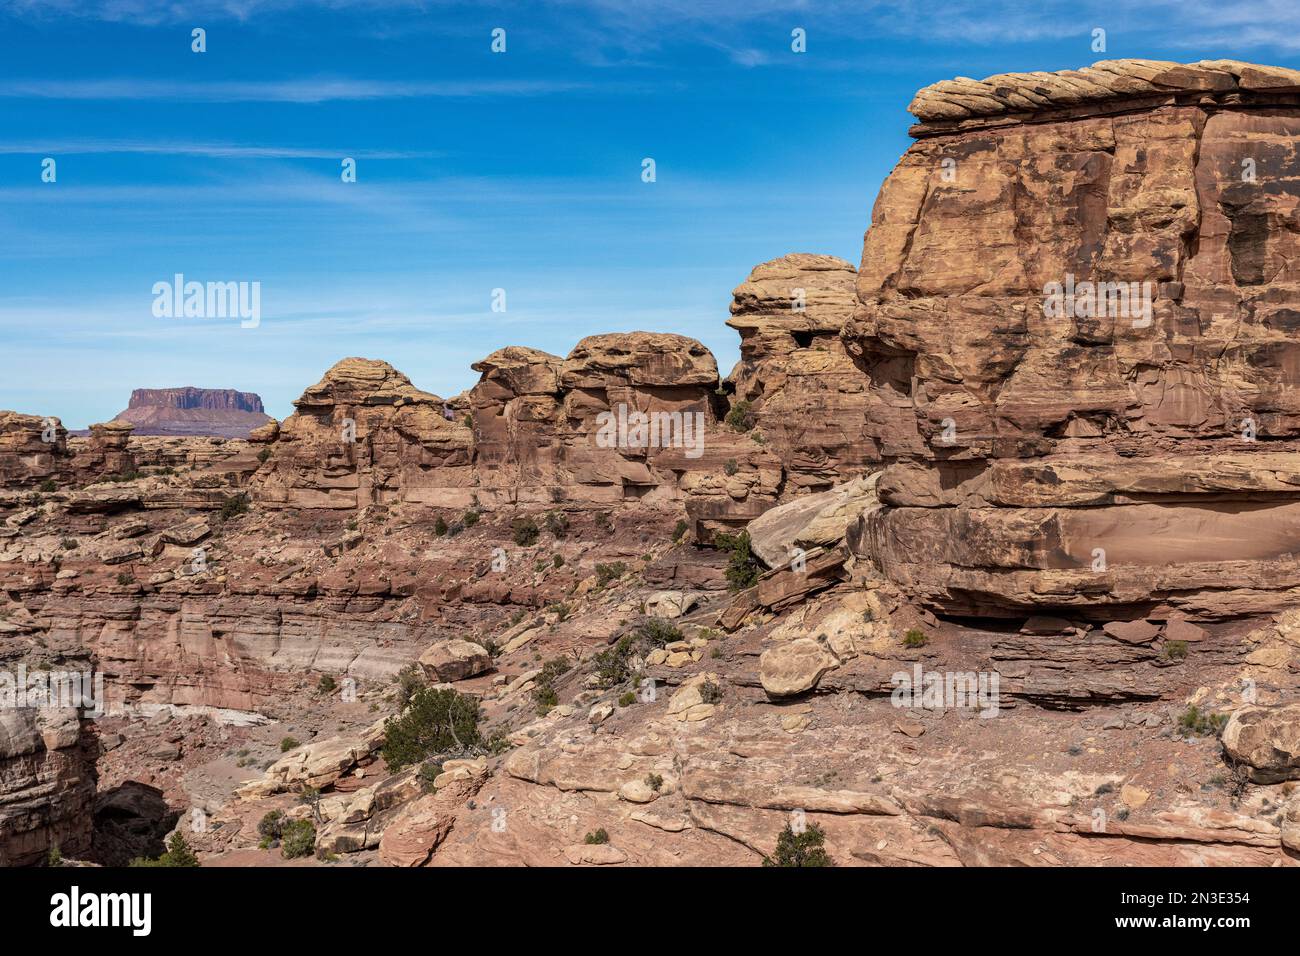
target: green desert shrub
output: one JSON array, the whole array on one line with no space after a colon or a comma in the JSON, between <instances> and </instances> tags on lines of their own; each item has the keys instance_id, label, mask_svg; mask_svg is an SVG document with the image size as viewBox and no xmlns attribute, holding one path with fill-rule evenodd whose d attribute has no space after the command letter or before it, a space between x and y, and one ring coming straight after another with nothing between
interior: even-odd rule
<instances>
[{"instance_id":1,"label":"green desert shrub","mask_svg":"<svg viewBox=\"0 0 1300 956\"><path fill-rule=\"evenodd\" d=\"M454 690L422 687L413 693L407 706L400 716L389 718L385 724L385 741L381 753L391 773L439 754L451 751L463 751L482 743L479 728L479 705L477 699Z\"/></svg>"},{"instance_id":2,"label":"green desert shrub","mask_svg":"<svg viewBox=\"0 0 1300 956\"><path fill-rule=\"evenodd\" d=\"M725 575L731 590L738 591L754 586L757 582L761 572L759 564L753 555L750 537L747 531L742 531L738 534L718 533L713 538L714 546L729 553Z\"/></svg>"},{"instance_id":3,"label":"green desert shrub","mask_svg":"<svg viewBox=\"0 0 1300 956\"><path fill-rule=\"evenodd\" d=\"M1188 706L1187 710L1180 716L1178 723L1180 728L1189 734L1199 736L1218 736L1228 721L1228 714L1217 714L1202 710L1193 704Z\"/></svg>"},{"instance_id":4,"label":"green desert shrub","mask_svg":"<svg viewBox=\"0 0 1300 956\"><path fill-rule=\"evenodd\" d=\"M546 514L545 519L545 524L547 531L557 538L562 538L567 534L569 527L569 518L562 512L551 511Z\"/></svg>"},{"instance_id":5,"label":"green desert shrub","mask_svg":"<svg viewBox=\"0 0 1300 956\"><path fill-rule=\"evenodd\" d=\"M515 544L521 547L528 547L536 542L541 531L535 521L527 517L523 517L512 520L512 535Z\"/></svg>"},{"instance_id":6,"label":"green desert shrub","mask_svg":"<svg viewBox=\"0 0 1300 956\"><path fill-rule=\"evenodd\" d=\"M659 648L683 639L682 631L665 619L651 617L639 624L636 630L636 635L640 640L654 648Z\"/></svg>"},{"instance_id":7,"label":"green desert shrub","mask_svg":"<svg viewBox=\"0 0 1300 956\"><path fill-rule=\"evenodd\" d=\"M245 492L228 498L224 501L220 511L221 520L228 520L240 515L246 514L250 509L249 497Z\"/></svg>"},{"instance_id":8,"label":"green desert shrub","mask_svg":"<svg viewBox=\"0 0 1300 956\"><path fill-rule=\"evenodd\" d=\"M283 825L280 840L281 853L284 858L289 859L311 856L315 848L316 832L314 823L309 819L292 820Z\"/></svg>"},{"instance_id":9,"label":"green desert shrub","mask_svg":"<svg viewBox=\"0 0 1300 956\"><path fill-rule=\"evenodd\" d=\"M407 705L416 691L427 685L423 672L417 664L408 664L401 669L393 679L397 686L396 696L399 709L404 709Z\"/></svg>"},{"instance_id":10,"label":"green desert shrub","mask_svg":"<svg viewBox=\"0 0 1300 956\"><path fill-rule=\"evenodd\" d=\"M156 859L135 858L128 864L132 867L196 867L200 866L198 859L181 833L175 831L168 841L166 851Z\"/></svg>"},{"instance_id":11,"label":"green desert shrub","mask_svg":"<svg viewBox=\"0 0 1300 956\"><path fill-rule=\"evenodd\" d=\"M543 716L559 703L557 691L555 685L556 681L571 669L570 663L566 659L558 657L546 662L542 667L541 672L535 680L532 696L539 716Z\"/></svg>"},{"instance_id":12,"label":"green desert shrub","mask_svg":"<svg viewBox=\"0 0 1300 956\"><path fill-rule=\"evenodd\" d=\"M735 430L743 432L752 429L757 421L750 402L746 400L741 400L733 404L725 419L726 423Z\"/></svg>"},{"instance_id":13,"label":"green desert shrub","mask_svg":"<svg viewBox=\"0 0 1300 956\"><path fill-rule=\"evenodd\" d=\"M622 577L627 571L626 565L622 562L615 562L611 563L596 563L595 568L598 587L604 587L612 581Z\"/></svg>"},{"instance_id":14,"label":"green desert shrub","mask_svg":"<svg viewBox=\"0 0 1300 956\"><path fill-rule=\"evenodd\" d=\"M621 684L633 676L630 662L636 651L636 640L630 635L625 635L614 644L597 654L594 659L595 673L601 686L607 688Z\"/></svg>"},{"instance_id":15,"label":"green desert shrub","mask_svg":"<svg viewBox=\"0 0 1300 956\"><path fill-rule=\"evenodd\" d=\"M774 867L827 867L833 865L824 848L824 832L815 824L807 826L802 833L796 833L788 822L778 838L776 849L772 857L765 857L763 865Z\"/></svg>"},{"instance_id":16,"label":"green desert shrub","mask_svg":"<svg viewBox=\"0 0 1300 956\"><path fill-rule=\"evenodd\" d=\"M282 810L270 810L262 817L257 826L257 831L264 844L268 845L272 842L277 841L281 838L283 826L286 822Z\"/></svg>"}]
</instances>

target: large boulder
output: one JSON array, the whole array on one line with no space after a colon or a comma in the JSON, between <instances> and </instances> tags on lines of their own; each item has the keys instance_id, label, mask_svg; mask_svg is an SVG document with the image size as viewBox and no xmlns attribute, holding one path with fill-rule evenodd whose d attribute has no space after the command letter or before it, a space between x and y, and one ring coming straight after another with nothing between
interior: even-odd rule
<instances>
[{"instance_id":1,"label":"large boulder","mask_svg":"<svg viewBox=\"0 0 1300 956\"><path fill-rule=\"evenodd\" d=\"M1287 780L1300 779L1300 702L1277 706L1247 706L1234 711L1221 735L1221 742L1229 757L1247 766L1251 779L1261 783L1275 783Z\"/></svg>"},{"instance_id":2,"label":"large boulder","mask_svg":"<svg viewBox=\"0 0 1300 956\"><path fill-rule=\"evenodd\" d=\"M463 680L488 671L492 666L492 659L487 650L480 645L469 641L454 639L435 643L420 656L419 662L428 677L433 681L442 683Z\"/></svg>"},{"instance_id":3,"label":"large boulder","mask_svg":"<svg viewBox=\"0 0 1300 956\"><path fill-rule=\"evenodd\" d=\"M813 689L826 672L838 666L838 660L816 640L809 638L802 638L780 644L763 652L760 658L760 680L763 688L771 697L778 698L795 696Z\"/></svg>"},{"instance_id":4,"label":"large boulder","mask_svg":"<svg viewBox=\"0 0 1300 956\"><path fill-rule=\"evenodd\" d=\"M848 528L865 512L879 507L875 489L878 473L852 480L829 490L799 497L771 509L749 523L747 528L754 553L770 568L783 567L789 564L796 546L806 551L812 548L838 544L843 540Z\"/></svg>"}]
</instances>

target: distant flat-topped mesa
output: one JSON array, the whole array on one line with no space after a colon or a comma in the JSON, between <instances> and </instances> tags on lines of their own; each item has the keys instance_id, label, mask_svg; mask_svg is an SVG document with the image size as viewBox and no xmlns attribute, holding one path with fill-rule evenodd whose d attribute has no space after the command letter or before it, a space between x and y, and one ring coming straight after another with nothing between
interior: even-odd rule
<instances>
[{"instance_id":1,"label":"distant flat-topped mesa","mask_svg":"<svg viewBox=\"0 0 1300 956\"><path fill-rule=\"evenodd\" d=\"M228 438L244 438L253 430L267 424L271 419L265 414L261 398L254 393L225 389L210 389L188 386L176 388L138 389L133 391L127 408L115 418L133 424L135 435L212 436Z\"/></svg>"},{"instance_id":2,"label":"distant flat-topped mesa","mask_svg":"<svg viewBox=\"0 0 1300 956\"><path fill-rule=\"evenodd\" d=\"M1076 70L998 74L981 80L960 77L926 86L916 94L908 109L922 123L910 131L916 137L1015 121L1065 118L1151 108L1166 104L1215 106L1300 105L1300 71L1282 67L1258 65L1232 60L1204 60L1190 64L1153 60L1104 60Z\"/></svg>"}]
</instances>

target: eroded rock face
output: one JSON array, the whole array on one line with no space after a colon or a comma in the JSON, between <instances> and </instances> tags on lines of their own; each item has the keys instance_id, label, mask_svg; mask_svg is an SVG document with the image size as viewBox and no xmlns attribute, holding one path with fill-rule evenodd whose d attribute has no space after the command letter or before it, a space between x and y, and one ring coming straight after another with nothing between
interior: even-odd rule
<instances>
[{"instance_id":1,"label":"eroded rock face","mask_svg":"<svg viewBox=\"0 0 1300 956\"><path fill-rule=\"evenodd\" d=\"M1150 102L1100 97L1030 121L1011 110L927 122L879 202L860 274L834 258L797 255L762 265L737 292L732 321L745 338L742 362L721 390L711 356L691 338L633 333L587 338L566 357L508 347L475 364L483 378L470 392L444 402L381 361L345 359L302 395L295 416L239 440L142 438L113 423L57 452L35 448L31 421L9 422L0 547L0 655L89 659L104 676L110 713L101 765L113 782L146 778L174 814L210 800L222 826L191 834L205 860L264 863L257 826L267 809L319 817L318 848L381 864L757 865L798 808L823 828L836 865L1292 863L1300 812L1288 790L1232 792L1239 761L1262 786L1295 776L1294 697L1300 631L1294 558L1300 445L1293 440L1287 321L1290 106L1245 112L1227 89L1175 86ZM429 764L389 769L379 751L385 719L400 713L399 691L416 670L478 699L485 747L445 761L427 794ZM1070 269L1077 280L1150 276L1153 318L1044 313L1042 287ZM703 449L601 442L600 427L621 404L628 412L703 415ZM727 556L688 539L684 515L697 536L744 527L771 568L739 595L725 592ZM900 675L924 687L923 675L971 676L982 702L895 700ZM45 856L66 787L31 801L25 859ZM681 638L640 648L621 682L608 652L640 636L646 616L671 619ZM1233 192L1243 143L1277 176L1260 195ZM1242 708L1226 729L1227 766L1212 735L1249 680L1266 706ZM1265 442L1239 441L1243 398ZM753 420L725 422L743 400ZM665 691L642 697L641 673ZM1257 78L1234 66L1238 91Z\"/></svg>"},{"instance_id":2,"label":"eroded rock face","mask_svg":"<svg viewBox=\"0 0 1300 956\"><path fill-rule=\"evenodd\" d=\"M922 91L913 107L926 126L879 193L858 276L859 309L843 333L850 354L862 363L899 362L907 395L911 450L894 458L880 482L883 510L857 540L888 575L924 599L959 613L1021 614L1028 608L1137 605L1213 617L1296 603L1300 581L1289 533L1300 498L1295 485L1266 478L1272 465L1286 470L1300 434L1300 375L1295 368L1290 302L1300 281L1285 220L1300 198L1294 167L1300 108L1290 71L1258 70L1224 62L1190 66L1117 60L1083 71L953 81ZM1088 283L1119 283L1090 298ZM1051 112L1066 105L1089 104L1087 111Z\"/></svg>"},{"instance_id":3,"label":"eroded rock face","mask_svg":"<svg viewBox=\"0 0 1300 956\"><path fill-rule=\"evenodd\" d=\"M92 813L95 791L94 765L89 743L83 738L80 720L75 709L25 708L0 708L0 866L22 866L45 862L51 846L57 846L66 858L84 858L90 848Z\"/></svg>"},{"instance_id":4,"label":"eroded rock face","mask_svg":"<svg viewBox=\"0 0 1300 956\"><path fill-rule=\"evenodd\" d=\"M57 419L50 419L8 411L0 411L0 482L6 488L24 487L55 479L70 467L71 454L68 448L67 433Z\"/></svg>"},{"instance_id":5,"label":"eroded rock face","mask_svg":"<svg viewBox=\"0 0 1300 956\"><path fill-rule=\"evenodd\" d=\"M854 312L856 271L850 263L829 255L791 254L756 266L745 283L735 289L729 325L741 334L741 360L731 374L737 402L748 403L755 427L784 466L790 494L818 491L861 473L888 453L898 453L879 425L889 421L897 404L889 392L892 377L894 370L887 362L875 368L857 366L839 334Z\"/></svg>"},{"instance_id":6,"label":"eroded rock face","mask_svg":"<svg viewBox=\"0 0 1300 956\"><path fill-rule=\"evenodd\" d=\"M783 472L779 459L750 433L718 422L726 407L717 393L719 382L715 359L701 343L685 336L638 332L591 336L579 342L565 359L529 348L503 348L473 366L483 376L469 394L474 433L474 478L483 502L531 504L632 504L647 508L676 509L683 503L699 528L712 530L742 525L772 505L781 491Z\"/></svg>"},{"instance_id":7,"label":"eroded rock face","mask_svg":"<svg viewBox=\"0 0 1300 956\"><path fill-rule=\"evenodd\" d=\"M415 388L407 377L383 361L351 358L340 361L294 403L297 411L281 424L268 462L252 482L262 500L285 507L357 509L368 504L402 501L433 503L452 507L470 504L470 433L439 397Z\"/></svg>"}]
</instances>

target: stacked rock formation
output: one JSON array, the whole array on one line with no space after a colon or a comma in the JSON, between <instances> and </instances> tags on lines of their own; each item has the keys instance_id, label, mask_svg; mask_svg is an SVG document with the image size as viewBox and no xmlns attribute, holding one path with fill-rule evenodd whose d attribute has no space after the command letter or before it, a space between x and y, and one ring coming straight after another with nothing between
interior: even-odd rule
<instances>
[{"instance_id":1,"label":"stacked rock formation","mask_svg":"<svg viewBox=\"0 0 1300 956\"><path fill-rule=\"evenodd\" d=\"M251 436L254 440L274 439L274 454L253 482L261 499L273 507L358 509L368 504L399 500L433 501L450 507L470 504L470 430L450 416L441 397L416 389L407 377L383 361L349 358L336 363L317 384L307 389L294 404L297 410L279 426Z\"/></svg>"},{"instance_id":2,"label":"stacked rock formation","mask_svg":"<svg viewBox=\"0 0 1300 956\"><path fill-rule=\"evenodd\" d=\"M857 548L917 597L959 613L1015 614L1043 607L1221 616L1300 601L1300 566L1293 555L1300 510L1296 440L1300 435L1295 233L1287 226L1300 199L1294 147L1300 128L1300 73L1219 61L1182 66L1144 61L1107 61L1089 70L953 81L922 90L912 107L926 126L884 185L876 204L858 279L859 311L843 332L851 354L867 364L887 356L904 363L923 453L887 469L878 486L886 507L862 527Z\"/></svg>"},{"instance_id":3,"label":"stacked rock formation","mask_svg":"<svg viewBox=\"0 0 1300 956\"><path fill-rule=\"evenodd\" d=\"M28 488L51 482L60 484L68 481L82 483L106 476L132 472L135 468L134 450L129 447L132 431L131 423L116 420L91 426L89 437L71 439L58 418L36 416L0 410L0 484L7 488Z\"/></svg>"},{"instance_id":4,"label":"stacked rock formation","mask_svg":"<svg viewBox=\"0 0 1300 956\"><path fill-rule=\"evenodd\" d=\"M45 419L39 416L0 410L0 484L7 488L27 486L53 479L69 467L71 458L67 441L67 432L56 419Z\"/></svg>"},{"instance_id":5,"label":"stacked rock formation","mask_svg":"<svg viewBox=\"0 0 1300 956\"><path fill-rule=\"evenodd\" d=\"M898 378L903 364L884 356L869 367L858 367L839 334L854 313L856 271L850 263L832 256L793 254L755 266L748 280L735 290L728 325L741 332L741 360L730 376L737 401L750 404L757 427L785 468L786 495L824 490L879 464L884 458L917 450L914 429L894 427L895 418L912 416L906 378Z\"/></svg>"},{"instance_id":6,"label":"stacked rock formation","mask_svg":"<svg viewBox=\"0 0 1300 956\"><path fill-rule=\"evenodd\" d=\"M230 438L246 438L251 431L267 424L271 419L265 413L261 399L257 394L227 389L182 388L137 389L132 392L128 407L115 418L135 425L136 435L200 435Z\"/></svg>"},{"instance_id":7,"label":"stacked rock formation","mask_svg":"<svg viewBox=\"0 0 1300 956\"><path fill-rule=\"evenodd\" d=\"M742 524L775 502L783 482L779 458L742 430L719 424L718 370L712 354L693 338L657 333L620 333L584 338L564 360L532 348L512 347L500 350L474 364L482 379L464 398L449 402L415 388L404 375L384 362L353 358L338 363L296 402L297 412L283 423L254 431L249 440L267 445L266 462L252 483L260 500L274 507L351 509L399 501L451 508L480 504L615 504L629 500L668 508L689 499L697 519L723 526Z\"/></svg>"},{"instance_id":8,"label":"stacked rock formation","mask_svg":"<svg viewBox=\"0 0 1300 956\"><path fill-rule=\"evenodd\" d=\"M703 431L716 423L710 398L718 382L717 366L710 352L694 339L669 334L633 333L592 336L579 342L565 359L535 350L512 347L500 350L472 366L483 376L470 393L479 477L484 487L509 500L614 502L645 497L675 499L681 495L674 473L703 466L696 457L686 458L687 448L674 446L674 439L687 435L705 449ZM626 424L637 415L660 416L673 427L671 433L638 436Z\"/></svg>"}]
</instances>

